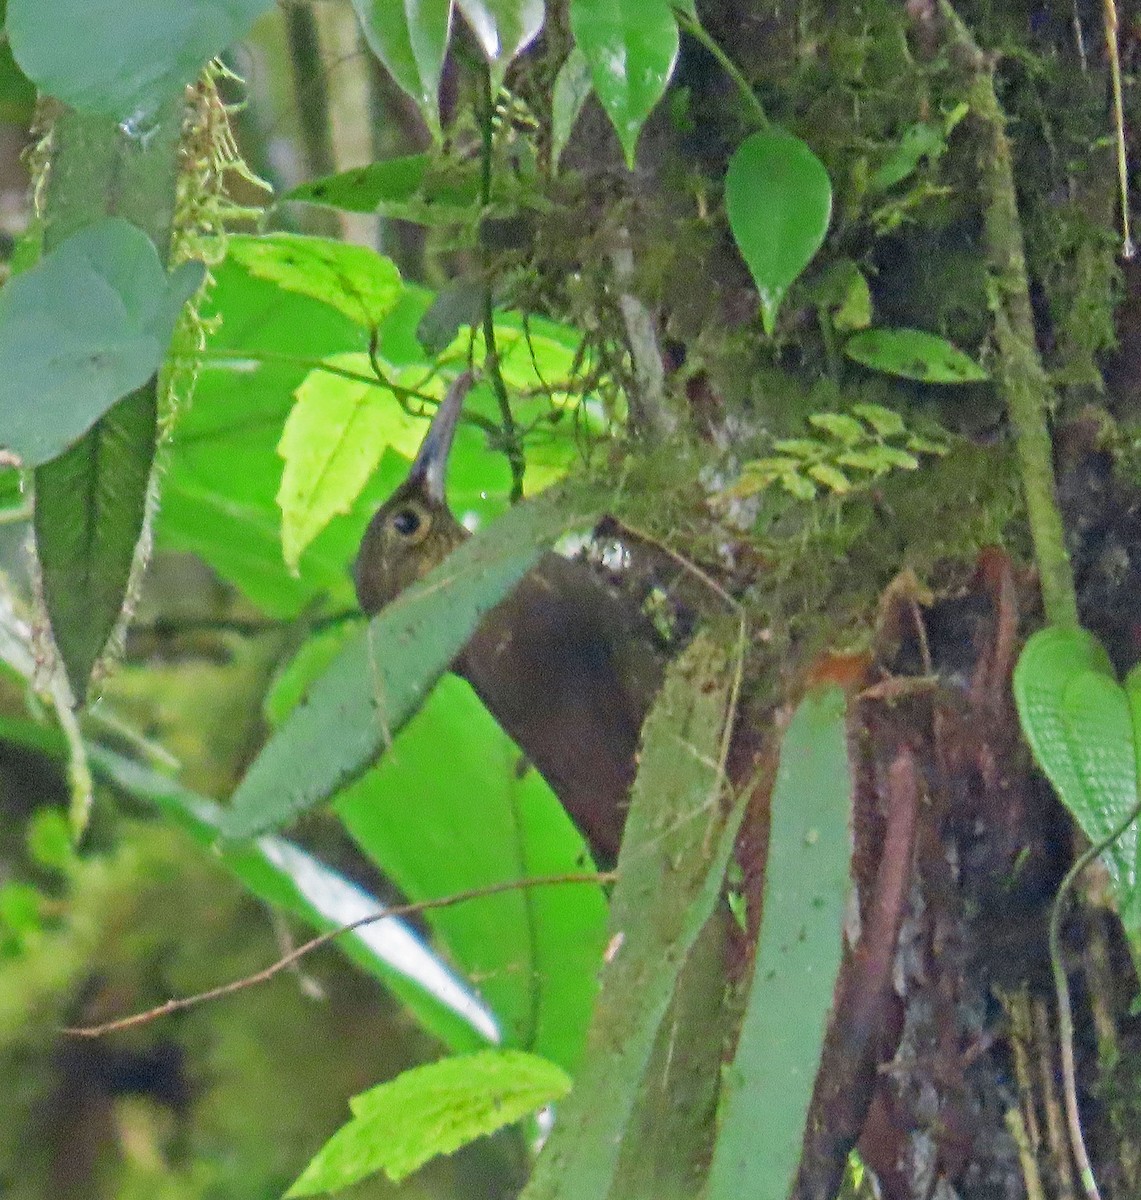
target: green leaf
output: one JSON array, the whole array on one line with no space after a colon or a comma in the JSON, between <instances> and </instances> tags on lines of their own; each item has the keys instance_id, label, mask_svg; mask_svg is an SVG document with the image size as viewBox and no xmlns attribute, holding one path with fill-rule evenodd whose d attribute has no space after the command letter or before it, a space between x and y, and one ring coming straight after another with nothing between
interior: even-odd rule
<instances>
[{"instance_id":1,"label":"green leaf","mask_svg":"<svg viewBox=\"0 0 1141 1200\"><path fill-rule=\"evenodd\" d=\"M946 148L943 123L919 122L908 127L884 163L874 172L869 181L869 189L874 192L887 190L913 173L924 157L938 158Z\"/></svg>"},{"instance_id":2,"label":"green leaf","mask_svg":"<svg viewBox=\"0 0 1141 1200\"><path fill-rule=\"evenodd\" d=\"M809 416L808 420L810 424L827 432L847 446L852 446L867 440L867 433L861 424L853 418L841 413L817 413Z\"/></svg>"},{"instance_id":3,"label":"green leaf","mask_svg":"<svg viewBox=\"0 0 1141 1200\"><path fill-rule=\"evenodd\" d=\"M287 418L277 452L285 462L277 498L282 514L282 546L285 564L296 574L302 552L335 515L347 513L376 468L388 444L411 458L424 434L424 424L405 414L390 391L367 381L356 383L323 371L312 371L295 391L296 402ZM366 372L370 369L366 355L344 355L329 359L331 364Z\"/></svg>"},{"instance_id":4,"label":"green leaf","mask_svg":"<svg viewBox=\"0 0 1141 1200\"><path fill-rule=\"evenodd\" d=\"M0 444L18 455L25 466L37 466L60 455L120 399L143 385L160 368L182 307L203 281L204 269L200 263L186 263L168 276L148 236L129 222L115 216L93 223L64 241L35 266L9 282L0 293L0 379Z\"/></svg>"},{"instance_id":5,"label":"green leaf","mask_svg":"<svg viewBox=\"0 0 1141 1200\"><path fill-rule=\"evenodd\" d=\"M400 88L414 100L434 134L439 135L438 93L450 32L453 0L351 0L368 44Z\"/></svg>"},{"instance_id":6,"label":"green leaf","mask_svg":"<svg viewBox=\"0 0 1141 1200\"><path fill-rule=\"evenodd\" d=\"M423 153L384 160L304 183L283 194L279 199L325 205L348 211L370 213L383 210L386 206L405 204L418 194L432 161L431 156ZM471 198L479 194L474 189Z\"/></svg>"},{"instance_id":7,"label":"green leaf","mask_svg":"<svg viewBox=\"0 0 1141 1200\"><path fill-rule=\"evenodd\" d=\"M144 146L154 131L154 112L166 98L178 96L209 61L246 34L256 18L271 7L271 0L104 0L96 5L87 0L55 0L48 6L37 0L8 0L6 27L13 55L25 74L42 90L79 110L121 119L124 135Z\"/></svg>"},{"instance_id":8,"label":"green leaf","mask_svg":"<svg viewBox=\"0 0 1141 1200\"><path fill-rule=\"evenodd\" d=\"M709 635L702 632L670 667L661 692L646 721L627 824L618 859L618 880L612 898L610 928L612 953L603 969L601 992L592 1019L584 1062L522 1200L592 1200L608 1195L618 1167L620 1149L643 1087L646 1069L683 964L718 900L743 809L741 798L728 813L720 797L724 782L720 769L732 673L725 650Z\"/></svg>"},{"instance_id":9,"label":"green leaf","mask_svg":"<svg viewBox=\"0 0 1141 1200\"><path fill-rule=\"evenodd\" d=\"M782 130L767 130L752 135L739 146L730 161L725 182L725 202L731 232L758 288L764 329L771 337L779 309L787 290L812 259L826 235L831 213L832 191L826 168L803 141Z\"/></svg>"},{"instance_id":10,"label":"green leaf","mask_svg":"<svg viewBox=\"0 0 1141 1200\"><path fill-rule=\"evenodd\" d=\"M806 473L812 478L840 496L849 492L852 487L852 483L844 473L834 466L824 463L820 463L809 466Z\"/></svg>"},{"instance_id":11,"label":"green leaf","mask_svg":"<svg viewBox=\"0 0 1141 1200\"><path fill-rule=\"evenodd\" d=\"M543 26L544 16L544 0L455 0L493 70L493 81L501 80L506 68L514 59L537 35Z\"/></svg>"},{"instance_id":12,"label":"green leaf","mask_svg":"<svg viewBox=\"0 0 1141 1200\"><path fill-rule=\"evenodd\" d=\"M868 423L878 436L885 438L897 437L906 433L906 427L901 415L895 411L880 405L869 403L860 403L852 406L852 412Z\"/></svg>"},{"instance_id":13,"label":"green leaf","mask_svg":"<svg viewBox=\"0 0 1141 1200\"><path fill-rule=\"evenodd\" d=\"M515 1050L488 1050L415 1068L356 1097L349 1103L355 1116L326 1143L286 1194L290 1198L337 1191L381 1170L394 1182L399 1182L436 1155L451 1153L472 1141L511 1124L566 1095L572 1085L569 1077L557 1066L541 1058Z\"/></svg>"},{"instance_id":14,"label":"green leaf","mask_svg":"<svg viewBox=\"0 0 1141 1200\"><path fill-rule=\"evenodd\" d=\"M576 45L571 50L556 75L552 96L551 131L551 162L553 167L557 168L563 151L568 143L583 106L592 89L590 65L580 47Z\"/></svg>"},{"instance_id":15,"label":"green leaf","mask_svg":"<svg viewBox=\"0 0 1141 1200\"><path fill-rule=\"evenodd\" d=\"M98 745L89 745L90 763L100 778L156 807L166 818L232 873L255 897L297 916L319 931L330 930L383 909L381 902L292 842L272 836L236 845L220 841L224 810L217 804L170 779ZM343 934L333 943L369 974L385 983L411 1010L426 1028L454 1050L475 1050L498 1038L495 1022L484 1005L403 919L390 917Z\"/></svg>"},{"instance_id":16,"label":"green leaf","mask_svg":"<svg viewBox=\"0 0 1141 1200\"><path fill-rule=\"evenodd\" d=\"M849 886L851 779L848 759L844 694L831 684L809 693L801 703L782 741L774 792L764 891L764 916L747 1006L732 1068L726 1074L721 1100L721 1123L708 1182L707 1200L726 1200L743 1196L782 1200L792 1191L843 949L843 929Z\"/></svg>"},{"instance_id":17,"label":"green leaf","mask_svg":"<svg viewBox=\"0 0 1141 1200\"><path fill-rule=\"evenodd\" d=\"M647 118L666 90L677 60L679 41L677 24L668 0L571 0L570 21L576 43L588 64L595 91L618 135L629 168L633 169L637 141Z\"/></svg>"},{"instance_id":18,"label":"green leaf","mask_svg":"<svg viewBox=\"0 0 1141 1200\"><path fill-rule=\"evenodd\" d=\"M450 674L443 677L423 707L396 737L390 754L335 800L336 813L363 851L409 900L427 899L514 880L588 872L593 866L583 838L538 772L524 768L523 754L499 727L465 682ZM425 912L435 940L466 976L479 980L481 997L497 1016L503 1044L532 1050L573 1071L581 1056L606 935L607 905L599 884L579 883L514 889L476 901Z\"/></svg>"},{"instance_id":19,"label":"green leaf","mask_svg":"<svg viewBox=\"0 0 1141 1200\"><path fill-rule=\"evenodd\" d=\"M982 382L989 378L987 372L968 356L942 337L914 329L874 329L855 334L845 344L845 353L861 365L893 375L925 382L950 384Z\"/></svg>"},{"instance_id":20,"label":"green leaf","mask_svg":"<svg viewBox=\"0 0 1141 1200\"><path fill-rule=\"evenodd\" d=\"M284 289L312 297L332 306L363 328L376 328L396 306L402 291L400 275L394 263L367 247L315 237L280 232L256 236L233 236L227 240L228 257L243 266L253 275L273 282Z\"/></svg>"},{"instance_id":21,"label":"green leaf","mask_svg":"<svg viewBox=\"0 0 1141 1200\"><path fill-rule=\"evenodd\" d=\"M605 498L584 487L547 494L517 507L454 552L419 583L399 597L350 642L315 685L305 705L295 710L258 756L234 795L225 830L230 837L247 837L286 822L313 805L327 799L371 764L414 711L489 609L499 602L551 544L568 531L591 523L606 506Z\"/></svg>"},{"instance_id":22,"label":"green leaf","mask_svg":"<svg viewBox=\"0 0 1141 1200\"><path fill-rule=\"evenodd\" d=\"M1094 635L1083 629L1049 627L1034 634L1026 644L1014 671L1013 688L1022 728L1038 764L1090 841L1100 841L1124 818L1137 801L1137 752L1129 698L1116 681L1106 652ZM1137 831L1135 826L1108 848L1103 856L1126 917L1137 888ZM1131 921L1131 931L1140 927Z\"/></svg>"}]
</instances>

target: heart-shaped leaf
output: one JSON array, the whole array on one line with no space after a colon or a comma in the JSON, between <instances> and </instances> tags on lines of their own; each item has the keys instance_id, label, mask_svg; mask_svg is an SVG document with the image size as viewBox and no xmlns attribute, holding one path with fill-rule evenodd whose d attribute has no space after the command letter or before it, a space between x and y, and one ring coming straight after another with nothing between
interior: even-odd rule
<instances>
[{"instance_id":1,"label":"heart-shaped leaf","mask_svg":"<svg viewBox=\"0 0 1141 1200\"><path fill-rule=\"evenodd\" d=\"M1135 808L1138 795L1137 738L1132 712L1140 705L1116 680L1105 650L1093 635L1086 630L1050 627L1031 636L1014 671L1014 693L1022 726L1037 762L1090 841L1101 841ZM1137 931L1141 915L1136 911L1137 873L1137 830L1132 827L1104 852L1127 929Z\"/></svg>"},{"instance_id":2,"label":"heart-shaped leaf","mask_svg":"<svg viewBox=\"0 0 1141 1200\"><path fill-rule=\"evenodd\" d=\"M169 276L146 233L119 217L100 220L67 239L31 269L9 282L0 294L0 445L14 452L25 466L38 466L58 456L92 426L118 400L142 386L162 365L180 309L201 284L205 272L201 263L185 263Z\"/></svg>"},{"instance_id":3,"label":"heart-shaped leaf","mask_svg":"<svg viewBox=\"0 0 1141 1200\"><path fill-rule=\"evenodd\" d=\"M119 118L123 134L145 150L155 125L155 112L166 98L178 95L209 61L246 34L255 19L272 6L268 0L80 0L8 0L6 27L13 55L24 73L42 90L81 111Z\"/></svg>"},{"instance_id":4,"label":"heart-shaped leaf","mask_svg":"<svg viewBox=\"0 0 1141 1200\"><path fill-rule=\"evenodd\" d=\"M725 204L732 234L758 288L764 327L770 335L774 332L777 313L789 286L801 274L823 242L831 216L832 188L823 164L803 141L782 130L765 130L746 139L732 156L725 181Z\"/></svg>"}]
</instances>

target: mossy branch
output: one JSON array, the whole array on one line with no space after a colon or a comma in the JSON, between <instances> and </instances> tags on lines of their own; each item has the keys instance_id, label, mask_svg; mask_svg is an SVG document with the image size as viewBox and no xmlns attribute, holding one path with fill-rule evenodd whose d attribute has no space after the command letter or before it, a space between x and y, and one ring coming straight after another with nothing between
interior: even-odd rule
<instances>
[{"instance_id":1,"label":"mossy branch","mask_svg":"<svg viewBox=\"0 0 1141 1200\"><path fill-rule=\"evenodd\" d=\"M1075 626L1079 624L1076 595L1056 497L1049 415L1057 401L1036 345L1022 230L1017 204L1010 142L1006 135L1005 118L995 91L992 59L983 53L948 0L940 0L950 51L967 72L967 96L978 137L979 180L984 226L984 253L989 279L989 302L993 315L994 377L1007 407L1015 437L1019 465L1046 617L1054 625Z\"/></svg>"}]
</instances>

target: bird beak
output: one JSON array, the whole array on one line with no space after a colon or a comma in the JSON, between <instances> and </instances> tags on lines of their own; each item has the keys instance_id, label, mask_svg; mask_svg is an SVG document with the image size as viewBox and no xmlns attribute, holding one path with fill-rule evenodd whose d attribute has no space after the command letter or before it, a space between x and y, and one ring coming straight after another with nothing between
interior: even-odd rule
<instances>
[{"instance_id":1,"label":"bird beak","mask_svg":"<svg viewBox=\"0 0 1141 1200\"><path fill-rule=\"evenodd\" d=\"M441 504L445 504L445 478L448 460L464 400L473 383L473 374L466 370L455 379L437 410L408 475L408 483L421 484L428 500Z\"/></svg>"}]
</instances>

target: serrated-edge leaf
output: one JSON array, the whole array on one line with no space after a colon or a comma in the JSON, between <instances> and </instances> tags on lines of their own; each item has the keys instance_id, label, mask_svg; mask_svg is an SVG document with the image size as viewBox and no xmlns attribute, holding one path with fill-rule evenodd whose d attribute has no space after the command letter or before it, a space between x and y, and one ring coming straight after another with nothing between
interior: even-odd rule
<instances>
[{"instance_id":1,"label":"serrated-edge leaf","mask_svg":"<svg viewBox=\"0 0 1141 1200\"><path fill-rule=\"evenodd\" d=\"M262 235L233 235L227 241L227 255L254 276L268 280L287 290L306 295L330 305L365 329L374 329L396 307L403 287L399 272L392 260L367 247L318 237L281 232Z\"/></svg>"},{"instance_id":2,"label":"serrated-edge leaf","mask_svg":"<svg viewBox=\"0 0 1141 1200\"><path fill-rule=\"evenodd\" d=\"M336 386L330 387L331 377L322 372L312 372L295 391L296 402L287 417L278 447L284 466L277 501L282 513L282 546L285 564L296 573L301 553L335 515L347 513L376 467L384 451L385 406L396 403L392 394L367 382L356 383L336 378Z\"/></svg>"},{"instance_id":3,"label":"serrated-edge leaf","mask_svg":"<svg viewBox=\"0 0 1141 1200\"><path fill-rule=\"evenodd\" d=\"M455 657L487 611L507 595L547 548L567 531L591 524L606 507L605 495L582 485L556 489L517 507L466 543L383 611L345 647L314 686L306 702L296 709L262 750L235 793L225 829L228 837L246 837L286 822L313 805L327 799L374 761Z\"/></svg>"},{"instance_id":4,"label":"serrated-edge leaf","mask_svg":"<svg viewBox=\"0 0 1141 1200\"><path fill-rule=\"evenodd\" d=\"M486 1136L565 1096L572 1082L560 1067L540 1057L515 1050L491 1050L449 1058L410 1070L350 1100L353 1118L327 1141L286 1195L294 1198L338 1190L382 1170L391 1181L398 1183L433 1157L452 1152L482 1136Z\"/></svg>"}]
</instances>

